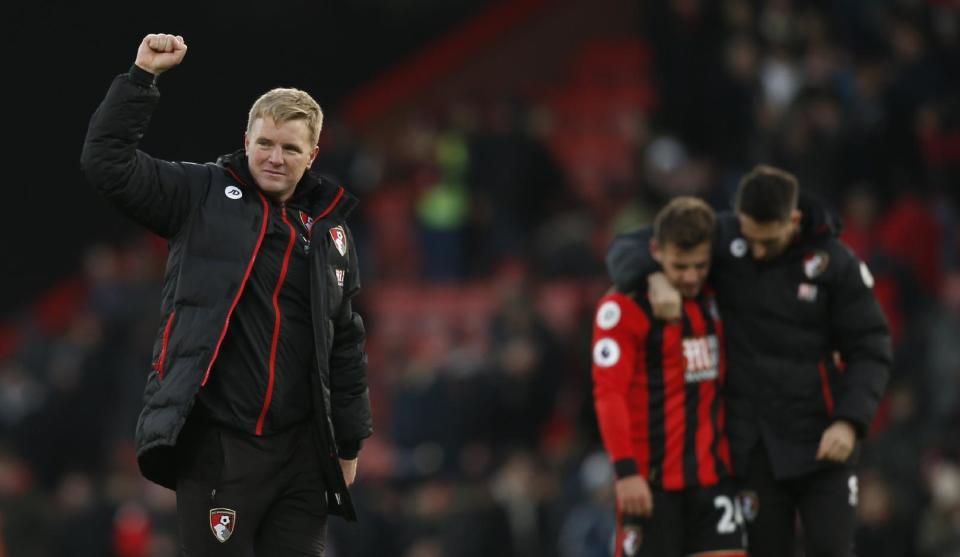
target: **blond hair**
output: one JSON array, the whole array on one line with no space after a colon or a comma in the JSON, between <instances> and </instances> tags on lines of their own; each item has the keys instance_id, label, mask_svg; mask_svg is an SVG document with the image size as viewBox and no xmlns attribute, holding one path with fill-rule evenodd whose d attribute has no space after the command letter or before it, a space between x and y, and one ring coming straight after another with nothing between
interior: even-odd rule
<instances>
[{"instance_id":1,"label":"blond hair","mask_svg":"<svg viewBox=\"0 0 960 557\"><path fill-rule=\"evenodd\" d=\"M269 117L279 126L289 121L301 119L306 122L311 138L311 145L317 145L322 127L323 119L323 113L318 103L306 92L298 89L290 88L275 88L265 93L257 99L251 108L248 117L247 132L249 133L254 122L259 118Z\"/></svg>"}]
</instances>

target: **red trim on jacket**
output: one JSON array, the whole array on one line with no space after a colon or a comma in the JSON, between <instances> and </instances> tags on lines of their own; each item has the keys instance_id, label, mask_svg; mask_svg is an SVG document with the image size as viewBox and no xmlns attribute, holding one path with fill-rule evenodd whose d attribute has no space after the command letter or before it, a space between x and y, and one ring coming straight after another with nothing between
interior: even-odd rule
<instances>
[{"instance_id":1,"label":"red trim on jacket","mask_svg":"<svg viewBox=\"0 0 960 557\"><path fill-rule=\"evenodd\" d=\"M822 391L828 415L828 416L832 416L834 411L834 401L829 383L828 372L825 363L821 361L818 366L821 382Z\"/></svg>"},{"instance_id":2,"label":"red trim on jacket","mask_svg":"<svg viewBox=\"0 0 960 557\"><path fill-rule=\"evenodd\" d=\"M343 187L339 187L338 191L333 200L327 208L323 211L318 216L314 217L314 221L317 221L325 217L332 211L342 198L344 195L345 191Z\"/></svg>"},{"instance_id":3,"label":"red trim on jacket","mask_svg":"<svg viewBox=\"0 0 960 557\"><path fill-rule=\"evenodd\" d=\"M266 415L269 409L274 387L277 351L282 317L278 298L287 274L290 259L296 239L296 231L289 221L285 209L281 208L281 219L287 226L289 230L289 236L288 245L285 251L278 280L273 294L272 301L275 312L275 319L268 365L268 383L263 405L257 421L255 435L262 435Z\"/></svg>"},{"instance_id":4,"label":"red trim on jacket","mask_svg":"<svg viewBox=\"0 0 960 557\"><path fill-rule=\"evenodd\" d=\"M171 329L176 312L174 309L171 313L166 322L164 329L160 354L155 368L158 374L158 379L163 380L164 367Z\"/></svg>"},{"instance_id":5,"label":"red trim on jacket","mask_svg":"<svg viewBox=\"0 0 960 557\"><path fill-rule=\"evenodd\" d=\"M213 354L201 382L201 386L205 386L209 378L213 366L219 353L219 350L226 335L229 324L230 318L239 301L250 276L253 266L262 244L266 232L269 219L269 205L263 193L257 190L259 196L263 207L263 220L257 241L243 278L229 309L222 329L214 350ZM231 168L226 169L238 182L245 183Z\"/></svg>"}]
</instances>

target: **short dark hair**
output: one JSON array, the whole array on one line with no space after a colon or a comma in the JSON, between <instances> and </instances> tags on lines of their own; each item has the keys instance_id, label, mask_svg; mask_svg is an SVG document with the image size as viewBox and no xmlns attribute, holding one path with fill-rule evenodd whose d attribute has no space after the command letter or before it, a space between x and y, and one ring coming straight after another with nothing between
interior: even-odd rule
<instances>
[{"instance_id":1,"label":"short dark hair","mask_svg":"<svg viewBox=\"0 0 960 557\"><path fill-rule=\"evenodd\" d=\"M758 165L742 178L737 189L735 200L735 212L747 215L758 223L783 222L789 219L798 202L799 186L797 178L791 173L769 165Z\"/></svg>"},{"instance_id":2,"label":"short dark hair","mask_svg":"<svg viewBox=\"0 0 960 557\"><path fill-rule=\"evenodd\" d=\"M701 199L689 196L681 196L673 199L658 212L654 220L654 232L656 241L662 247L668 243L673 244L682 250L690 250L704 243L711 241L715 222L715 217L713 209Z\"/></svg>"}]
</instances>

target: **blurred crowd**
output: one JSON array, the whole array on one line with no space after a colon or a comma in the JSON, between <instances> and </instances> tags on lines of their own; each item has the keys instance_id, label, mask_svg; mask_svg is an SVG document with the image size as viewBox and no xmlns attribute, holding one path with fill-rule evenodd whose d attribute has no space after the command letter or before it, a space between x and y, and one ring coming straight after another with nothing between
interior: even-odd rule
<instances>
[{"instance_id":1,"label":"blurred crowd","mask_svg":"<svg viewBox=\"0 0 960 557\"><path fill-rule=\"evenodd\" d=\"M364 445L355 492L361 523L330 522L328 555L428 557L488 555L580 557L609 555L614 522L612 472L599 441L591 402L589 347L593 305L607 287L602 259L612 234L645 224L663 201L678 193L700 195L725 210L739 176L759 161L784 167L844 217L843 239L869 264L894 334L897 364L862 459L857 554L875 557L957 557L960 553L960 10L954 2L907 0L645 0L638 37L585 43L560 80L507 96L462 96L443 106L423 106L375 133L353 130L332 115L328 142L315 166L340 179L362 199L354 224L365 287L357 306L366 319L376 434ZM174 494L139 478L131 442L153 338L159 325L159 287L166 247L152 237L90 249L80 277L14 318L19 341L0 362L0 557L67 556L166 557L177 553Z\"/></svg>"}]
</instances>

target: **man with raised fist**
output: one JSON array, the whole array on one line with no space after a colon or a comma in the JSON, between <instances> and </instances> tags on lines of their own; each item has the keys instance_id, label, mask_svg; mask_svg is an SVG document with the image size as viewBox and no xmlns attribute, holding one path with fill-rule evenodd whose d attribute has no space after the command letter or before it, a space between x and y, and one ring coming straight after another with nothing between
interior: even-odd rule
<instances>
[{"instance_id":1,"label":"man with raised fist","mask_svg":"<svg viewBox=\"0 0 960 557\"><path fill-rule=\"evenodd\" d=\"M181 36L151 33L141 41L133 67L116 78L90 122L82 154L82 169L98 192L139 223L169 241L169 253L163 285L160 323L136 434L138 464L146 478L176 491L182 551L187 555L324 555L326 516L330 513L356 519L347 487L354 481L361 441L372 433L362 321L350 304L360 287L353 238L344 220L357 202L346 190L311 172L322 124L322 112L310 94L296 89L272 89L256 100L249 112L243 148L205 164L162 161L136 149L159 100L157 77L183 62L188 47Z\"/></svg>"}]
</instances>

